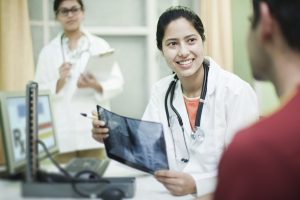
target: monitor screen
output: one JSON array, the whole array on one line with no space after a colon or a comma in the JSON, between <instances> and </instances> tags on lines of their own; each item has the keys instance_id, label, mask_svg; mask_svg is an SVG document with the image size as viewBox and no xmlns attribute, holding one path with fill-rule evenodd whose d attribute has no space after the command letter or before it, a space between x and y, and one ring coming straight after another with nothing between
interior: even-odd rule
<instances>
[{"instance_id":1,"label":"monitor screen","mask_svg":"<svg viewBox=\"0 0 300 200\"><path fill-rule=\"evenodd\" d=\"M2 92L0 95L1 117L1 126L2 140L4 144L3 149L5 156L5 171L10 174L14 174L25 170L26 160L26 101L25 92ZM38 136L46 145L50 153L54 153L58 151L55 136L55 129L52 110L51 97L50 92L46 91L39 91L37 108L38 114ZM39 146L39 158L45 157L45 153Z\"/></svg>"}]
</instances>

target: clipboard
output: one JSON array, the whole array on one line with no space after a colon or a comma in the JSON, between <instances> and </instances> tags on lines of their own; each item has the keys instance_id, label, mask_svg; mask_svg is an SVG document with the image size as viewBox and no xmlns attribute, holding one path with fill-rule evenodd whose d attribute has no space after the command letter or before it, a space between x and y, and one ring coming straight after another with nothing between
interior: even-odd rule
<instances>
[{"instance_id":1,"label":"clipboard","mask_svg":"<svg viewBox=\"0 0 300 200\"><path fill-rule=\"evenodd\" d=\"M104 80L110 77L114 64L116 60L115 58L114 49L111 49L109 50L99 54L93 55L91 55L89 59L86 67L84 71L87 72L91 73L95 76L97 80Z\"/></svg>"}]
</instances>

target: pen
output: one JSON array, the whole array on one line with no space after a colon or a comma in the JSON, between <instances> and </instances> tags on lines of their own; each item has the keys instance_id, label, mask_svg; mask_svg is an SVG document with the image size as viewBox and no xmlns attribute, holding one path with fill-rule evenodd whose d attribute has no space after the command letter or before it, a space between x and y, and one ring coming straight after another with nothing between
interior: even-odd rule
<instances>
[{"instance_id":1,"label":"pen","mask_svg":"<svg viewBox=\"0 0 300 200\"><path fill-rule=\"evenodd\" d=\"M100 58L101 57L112 54L114 53L114 49L111 49L107 51L99 54Z\"/></svg>"},{"instance_id":2,"label":"pen","mask_svg":"<svg viewBox=\"0 0 300 200\"><path fill-rule=\"evenodd\" d=\"M98 118L97 117L92 115L89 115L85 113L79 113L83 116L91 119L93 120Z\"/></svg>"}]
</instances>

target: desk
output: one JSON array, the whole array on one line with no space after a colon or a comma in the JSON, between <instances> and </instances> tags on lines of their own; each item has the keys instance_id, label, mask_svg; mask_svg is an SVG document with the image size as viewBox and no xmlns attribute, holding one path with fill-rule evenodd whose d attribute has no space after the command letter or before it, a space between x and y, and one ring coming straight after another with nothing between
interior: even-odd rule
<instances>
[{"instance_id":1,"label":"desk","mask_svg":"<svg viewBox=\"0 0 300 200\"><path fill-rule=\"evenodd\" d=\"M130 168L118 163L114 161L111 161L104 176L108 177L127 176L136 176L136 191L133 200L189 200L193 200L196 198L191 195L182 196L178 197L176 196L172 196L164 187L161 183L160 183L152 176ZM35 198L23 198L21 195L21 185L20 181L0 180L0 200L38 200ZM43 198L43 200L53 200L53 198ZM59 200L56 197L55 200ZM63 199L68 199L67 197Z\"/></svg>"},{"instance_id":2,"label":"desk","mask_svg":"<svg viewBox=\"0 0 300 200\"><path fill-rule=\"evenodd\" d=\"M163 186L158 183L153 177L149 176L146 176L142 177L137 177L136 182L136 191L135 196L132 200L160 200L158 199L165 200L171 199L178 200L190 200L195 199L191 195L180 197L175 197L171 195L163 187ZM21 185L19 181L14 181L1 180L0 183L0 200L38 200L35 198L23 198L21 195ZM54 200L54 198L43 198L43 200ZM56 197L55 200L59 200ZM69 198L65 198L63 199L67 199Z\"/></svg>"}]
</instances>

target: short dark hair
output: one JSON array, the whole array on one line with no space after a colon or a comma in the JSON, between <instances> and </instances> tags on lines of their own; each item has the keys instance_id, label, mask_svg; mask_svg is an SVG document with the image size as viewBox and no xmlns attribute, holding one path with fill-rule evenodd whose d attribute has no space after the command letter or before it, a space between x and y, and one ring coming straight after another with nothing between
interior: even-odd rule
<instances>
[{"instance_id":1,"label":"short dark hair","mask_svg":"<svg viewBox=\"0 0 300 200\"><path fill-rule=\"evenodd\" d=\"M60 4L64 1L66 0L54 0L53 9L55 13L55 15L57 15ZM86 9L84 7L84 5L82 1L83 0L76 0L80 5L81 6L81 10L82 10Z\"/></svg>"},{"instance_id":2,"label":"short dark hair","mask_svg":"<svg viewBox=\"0 0 300 200\"><path fill-rule=\"evenodd\" d=\"M268 4L271 14L278 22L284 37L288 45L293 49L297 51L300 51L300 17L299 13L300 9L300 1L298 0L253 0L253 14L252 29L256 28L258 22L260 18L259 9L259 3L261 2L265 2Z\"/></svg>"},{"instance_id":3,"label":"short dark hair","mask_svg":"<svg viewBox=\"0 0 300 200\"><path fill-rule=\"evenodd\" d=\"M162 50L162 42L165 32L165 30L169 23L177 19L182 17L189 21L197 31L200 35L203 41L205 41L204 28L203 24L201 20L197 14L190 9L186 7L182 6L174 6L176 7L171 7L166 10L159 18L157 25L156 38L157 46L159 50Z\"/></svg>"}]
</instances>

